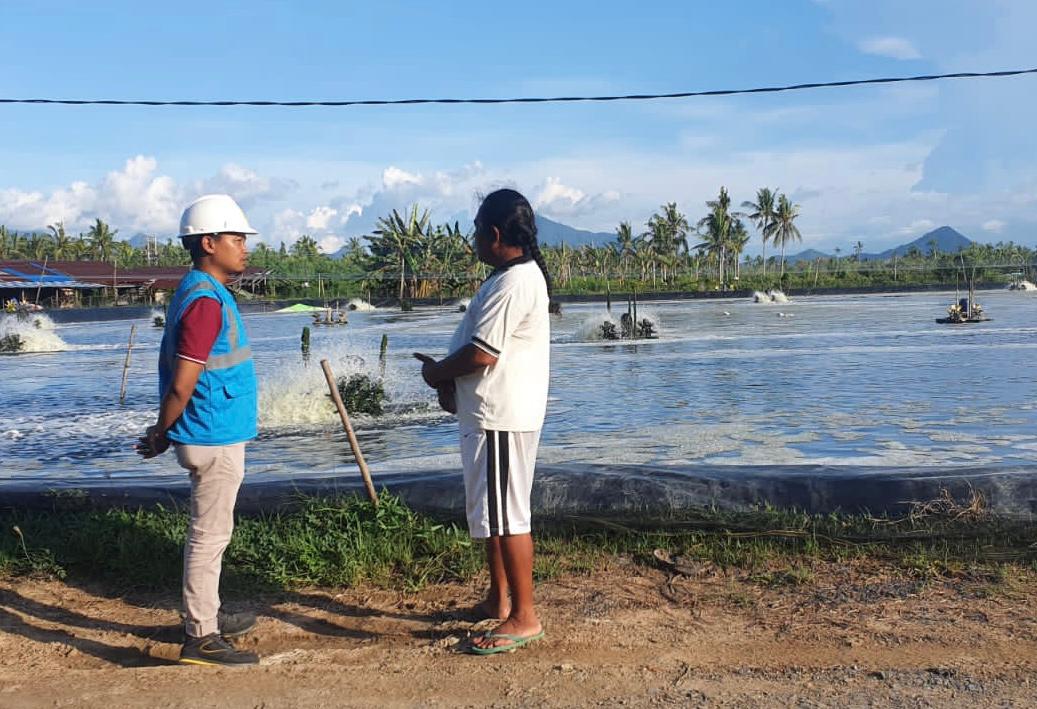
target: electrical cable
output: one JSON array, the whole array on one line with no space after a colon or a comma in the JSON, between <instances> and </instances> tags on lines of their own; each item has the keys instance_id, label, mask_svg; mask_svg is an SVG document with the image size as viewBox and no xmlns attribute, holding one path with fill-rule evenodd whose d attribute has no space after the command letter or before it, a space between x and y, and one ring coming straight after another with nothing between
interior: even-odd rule
<instances>
[{"instance_id":1,"label":"electrical cable","mask_svg":"<svg viewBox=\"0 0 1037 709\"><path fill-rule=\"evenodd\" d=\"M323 107L388 106L434 104L517 104L638 101L788 92L826 88L944 80L1007 77L1037 73L1037 68L984 72L966 72L805 83L777 86L680 92L675 93L578 96L495 98L439 98L348 100L286 101L256 100L160 100L92 99L16 98L0 98L0 104L41 104L76 105L213 107L245 106L252 107Z\"/></svg>"}]
</instances>

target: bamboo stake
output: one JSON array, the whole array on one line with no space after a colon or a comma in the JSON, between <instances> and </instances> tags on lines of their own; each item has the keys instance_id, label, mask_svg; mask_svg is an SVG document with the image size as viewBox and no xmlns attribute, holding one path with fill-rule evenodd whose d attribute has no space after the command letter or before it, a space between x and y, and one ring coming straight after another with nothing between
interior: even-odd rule
<instances>
[{"instance_id":1,"label":"bamboo stake","mask_svg":"<svg viewBox=\"0 0 1037 709\"><path fill-rule=\"evenodd\" d=\"M634 295L634 337L637 338L638 336L638 292L635 288Z\"/></svg>"},{"instance_id":2,"label":"bamboo stake","mask_svg":"<svg viewBox=\"0 0 1037 709\"><path fill-rule=\"evenodd\" d=\"M45 255L44 261L38 281L38 285L36 294L34 302L38 305L41 292L43 281L43 277L45 276L46 272L49 255Z\"/></svg>"},{"instance_id":3,"label":"bamboo stake","mask_svg":"<svg viewBox=\"0 0 1037 709\"><path fill-rule=\"evenodd\" d=\"M132 324L130 332L124 366L120 391L119 400L121 406L124 402L129 368L130 366L132 349L135 333L136 325Z\"/></svg>"},{"instance_id":4,"label":"bamboo stake","mask_svg":"<svg viewBox=\"0 0 1037 709\"><path fill-rule=\"evenodd\" d=\"M380 378L384 380L386 366L388 343L388 338L387 334L383 334L381 340L379 358L379 364Z\"/></svg>"},{"instance_id":5,"label":"bamboo stake","mask_svg":"<svg viewBox=\"0 0 1037 709\"><path fill-rule=\"evenodd\" d=\"M338 390L332 370L327 359L322 359L321 363L329 388L331 395L339 414L351 448L361 473L369 497L373 505L378 506L378 498L371 477L370 472L363 457L360 447L352 427L345 407Z\"/></svg>"}]
</instances>

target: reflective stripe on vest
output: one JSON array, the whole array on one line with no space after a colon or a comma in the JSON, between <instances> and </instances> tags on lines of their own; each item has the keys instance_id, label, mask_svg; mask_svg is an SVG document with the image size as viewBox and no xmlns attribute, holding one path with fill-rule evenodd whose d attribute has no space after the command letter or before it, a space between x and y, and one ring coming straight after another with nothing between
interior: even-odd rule
<instances>
[{"instance_id":1,"label":"reflective stripe on vest","mask_svg":"<svg viewBox=\"0 0 1037 709\"><path fill-rule=\"evenodd\" d=\"M224 369L235 366L252 358L251 346L240 347L240 337L237 319L227 306L221 302L221 306L228 326L228 339L230 343L231 352L220 355L210 355L204 365L205 369L210 371ZM193 293L199 290L208 290L216 292L215 288L209 281L201 281L182 293L179 298L171 303L169 310L175 314L179 312L182 302ZM167 364L171 370L175 367L176 351L175 345L167 349Z\"/></svg>"}]
</instances>

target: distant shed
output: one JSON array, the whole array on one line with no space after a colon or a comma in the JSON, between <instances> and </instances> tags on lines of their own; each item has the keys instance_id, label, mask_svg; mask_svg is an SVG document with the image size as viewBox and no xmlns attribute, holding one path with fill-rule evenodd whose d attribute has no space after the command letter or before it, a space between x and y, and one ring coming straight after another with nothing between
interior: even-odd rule
<instances>
[{"instance_id":1,"label":"distant shed","mask_svg":"<svg viewBox=\"0 0 1037 709\"><path fill-rule=\"evenodd\" d=\"M164 291L174 290L189 268L185 266L153 266L123 269L105 262L89 261L0 261L0 299L5 303L11 299L56 307L71 307L109 302L146 304L162 302ZM265 293L269 275L267 270L249 267L231 286L256 296Z\"/></svg>"}]
</instances>

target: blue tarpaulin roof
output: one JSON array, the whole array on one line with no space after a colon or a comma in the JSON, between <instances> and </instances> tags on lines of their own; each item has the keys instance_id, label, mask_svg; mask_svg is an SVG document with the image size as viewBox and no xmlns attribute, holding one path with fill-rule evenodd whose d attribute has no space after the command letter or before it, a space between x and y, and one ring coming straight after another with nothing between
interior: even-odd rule
<instances>
[{"instance_id":1,"label":"blue tarpaulin roof","mask_svg":"<svg viewBox=\"0 0 1037 709\"><path fill-rule=\"evenodd\" d=\"M74 280L66 277L60 279L24 281L0 280L0 288L24 289L37 288L42 286L49 288L101 288L105 286L99 284L91 283Z\"/></svg>"},{"instance_id":2,"label":"blue tarpaulin roof","mask_svg":"<svg viewBox=\"0 0 1037 709\"><path fill-rule=\"evenodd\" d=\"M14 288L23 289L44 287L53 288L100 288L105 287L100 284L78 280L69 275L36 263L31 263L31 267L40 269L36 274L8 266L0 268L0 288ZM19 279L13 281L12 277Z\"/></svg>"}]
</instances>

